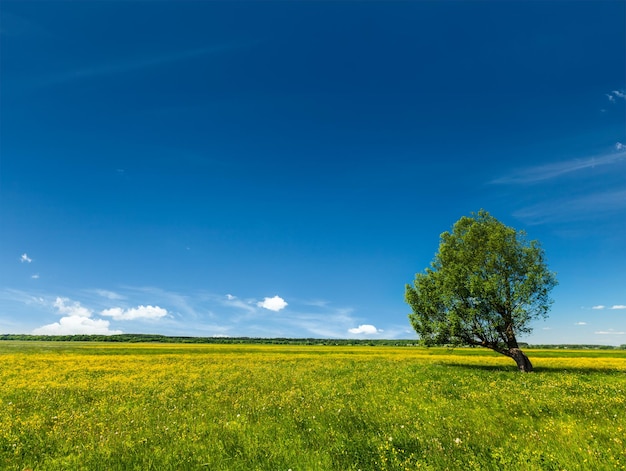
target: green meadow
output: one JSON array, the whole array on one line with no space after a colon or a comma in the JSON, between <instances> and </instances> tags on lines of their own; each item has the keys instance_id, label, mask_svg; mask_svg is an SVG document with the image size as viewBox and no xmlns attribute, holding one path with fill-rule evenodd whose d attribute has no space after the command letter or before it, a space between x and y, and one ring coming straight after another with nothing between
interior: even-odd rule
<instances>
[{"instance_id":1,"label":"green meadow","mask_svg":"<svg viewBox=\"0 0 626 471\"><path fill-rule=\"evenodd\" d=\"M415 347L216 345L178 344L132 344L2 341L0 347L0 469L13 470L364 470L626 470L626 351L527 350L536 372L520 374L512 360L482 349L428 349Z\"/></svg>"}]
</instances>

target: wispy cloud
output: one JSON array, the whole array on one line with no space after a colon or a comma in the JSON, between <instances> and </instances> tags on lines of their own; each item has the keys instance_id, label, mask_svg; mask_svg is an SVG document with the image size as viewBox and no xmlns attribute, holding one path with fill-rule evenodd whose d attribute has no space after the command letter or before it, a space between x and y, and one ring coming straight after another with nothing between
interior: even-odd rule
<instances>
[{"instance_id":1,"label":"wispy cloud","mask_svg":"<svg viewBox=\"0 0 626 471\"><path fill-rule=\"evenodd\" d=\"M275 329L282 329L282 336L299 337L310 336L332 338L345 338L347 330L352 326L356 324L356 320L353 316L353 309L344 307L334 307L329 304L322 310L316 309L312 312L306 306L298 307L291 309L288 316L283 316L278 320L274 322L270 335L275 336L271 332Z\"/></svg>"},{"instance_id":2,"label":"wispy cloud","mask_svg":"<svg viewBox=\"0 0 626 471\"><path fill-rule=\"evenodd\" d=\"M587 323L582 321L581 322L577 322L573 325L582 326L587 325Z\"/></svg>"},{"instance_id":3,"label":"wispy cloud","mask_svg":"<svg viewBox=\"0 0 626 471\"><path fill-rule=\"evenodd\" d=\"M253 304L253 300L245 301L238 298L238 297L231 294L227 294L225 298L226 299L220 298L220 303L224 306L237 309L243 310L249 313L254 313L257 311Z\"/></svg>"},{"instance_id":4,"label":"wispy cloud","mask_svg":"<svg viewBox=\"0 0 626 471\"><path fill-rule=\"evenodd\" d=\"M34 295L21 291L0 290L0 298L31 306L26 309L37 314L39 320L27 330L39 334L110 334L121 333L122 323L149 321L151 332L172 335L276 337L301 337L346 338L377 336L383 335L387 338L407 338L407 325L373 325L358 315L351 307L334 305L332 301L314 302L309 299L290 299L286 310L287 301L280 296L266 297L262 301L252 298L240 298L233 294L219 295L203 291L189 292L184 295L157 288L120 287L113 291L103 288L77 291L75 296L65 297L46 294ZM52 315L57 318L51 320L47 318Z\"/></svg>"},{"instance_id":5,"label":"wispy cloud","mask_svg":"<svg viewBox=\"0 0 626 471\"><path fill-rule=\"evenodd\" d=\"M183 312L181 316L174 318L168 317L168 322L172 322L171 328L184 332L194 331L196 335L221 335L275 337L310 337L345 338L347 330L357 324L350 308L338 307L327 301L311 303L309 300L289 302L289 312L278 317L273 314L278 311L267 308L272 306L275 310L288 302L280 296L268 297L260 301L254 298L240 297L232 293L217 295L206 292L195 292L184 297L189 310L210 313L211 323L206 323L206 316L194 316ZM168 309L169 314L173 314L168 301L180 298L174 293L166 293L155 288L150 288L144 293L150 293L153 300L159 300L161 306ZM123 291L131 299L136 295Z\"/></svg>"},{"instance_id":6,"label":"wispy cloud","mask_svg":"<svg viewBox=\"0 0 626 471\"><path fill-rule=\"evenodd\" d=\"M28 305L39 305L43 306L46 302L43 295L39 293L26 292L26 291L8 288L0 290L0 300L18 303Z\"/></svg>"},{"instance_id":7,"label":"wispy cloud","mask_svg":"<svg viewBox=\"0 0 626 471\"><path fill-rule=\"evenodd\" d=\"M27 263L31 263L33 260L25 253L21 255L20 260L23 264L25 262Z\"/></svg>"},{"instance_id":8,"label":"wispy cloud","mask_svg":"<svg viewBox=\"0 0 626 471\"><path fill-rule=\"evenodd\" d=\"M626 305L612 305L614 306L608 307L608 309L613 310L626 310ZM607 306L603 305L595 305L597 306L592 306L592 308L590 309L596 310L600 310L607 309Z\"/></svg>"},{"instance_id":9,"label":"wispy cloud","mask_svg":"<svg viewBox=\"0 0 626 471\"><path fill-rule=\"evenodd\" d=\"M302 304L315 307L323 308L329 305L329 302L324 300L305 300L307 301L302 301Z\"/></svg>"},{"instance_id":10,"label":"wispy cloud","mask_svg":"<svg viewBox=\"0 0 626 471\"><path fill-rule=\"evenodd\" d=\"M608 331L596 331L595 334L600 335L625 335L626 333L626 332L622 331L606 330Z\"/></svg>"},{"instance_id":11,"label":"wispy cloud","mask_svg":"<svg viewBox=\"0 0 626 471\"><path fill-rule=\"evenodd\" d=\"M610 213L622 210L626 208L626 189L600 193L596 193L576 198L569 199L563 198L550 200L515 211L513 215L531 225L568 221L583 220L592 215L596 216Z\"/></svg>"},{"instance_id":12,"label":"wispy cloud","mask_svg":"<svg viewBox=\"0 0 626 471\"><path fill-rule=\"evenodd\" d=\"M618 142L615 147L616 151L583 159L577 159L541 165L519 170L516 173L493 180L492 183L497 184L532 184L549 180L587 169L618 164L626 159L626 151L623 144Z\"/></svg>"},{"instance_id":13,"label":"wispy cloud","mask_svg":"<svg viewBox=\"0 0 626 471\"><path fill-rule=\"evenodd\" d=\"M46 77L43 77L38 84L40 86L48 86L95 78L117 75L166 65L177 62L220 53L228 50L246 47L242 44L223 44L189 49L167 53L141 57L98 64L94 64L90 66L78 68Z\"/></svg>"},{"instance_id":14,"label":"wispy cloud","mask_svg":"<svg viewBox=\"0 0 626 471\"><path fill-rule=\"evenodd\" d=\"M96 290L91 290L99 296L110 300L122 300L126 297L122 295L113 291L102 289L94 289Z\"/></svg>"},{"instance_id":15,"label":"wispy cloud","mask_svg":"<svg viewBox=\"0 0 626 471\"><path fill-rule=\"evenodd\" d=\"M15 15L6 11L2 11L2 21L0 24L0 35L9 37L38 36L47 35L46 31L39 26L39 25L24 17Z\"/></svg>"},{"instance_id":16,"label":"wispy cloud","mask_svg":"<svg viewBox=\"0 0 626 471\"><path fill-rule=\"evenodd\" d=\"M610 102L615 102L619 99L621 99L626 100L626 92L625 94L623 90L614 90L606 94L606 96Z\"/></svg>"},{"instance_id":17,"label":"wispy cloud","mask_svg":"<svg viewBox=\"0 0 626 471\"><path fill-rule=\"evenodd\" d=\"M175 312L192 321L212 316L210 311L202 307L201 303L205 297L215 298L211 296L206 296L202 293L196 293L193 295L182 294L177 292L166 290L156 287L126 287L122 290L125 298L135 299L139 298L141 303L145 303L146 297L149 301L149 304L155 304L167 306L169 314L174 314Z\"/></svg>"}]
</instances>

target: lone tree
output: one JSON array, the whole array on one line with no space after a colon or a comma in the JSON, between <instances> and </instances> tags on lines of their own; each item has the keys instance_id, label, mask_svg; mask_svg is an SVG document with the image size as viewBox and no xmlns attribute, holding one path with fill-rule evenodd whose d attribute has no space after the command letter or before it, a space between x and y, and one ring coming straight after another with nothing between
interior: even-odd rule
<instances>
[{"instance_id":1,"label":"lone tree","mask_svg":"<svg viewBox=\"0 0 626 471\"><path fill-rule=\"evenodd\" d=\"M527 241L525 233L505 225L482 209L468 217L463 217L453 225L452 232L444 232L440 239L439 251L425 272L416 274L414 285L406 285L405 299L414 312L408 316L422 342L427 345L441 345L445 344L482 346L512 358L517 364L520 371L529 372L533 369L531 362L518 346L517 335L531 332L529 325L532 320L546 317L552 301L548 294L557 283L555 274L549 271L544 259L544 253L537 241Z\"/></svg>"}]
</instances>

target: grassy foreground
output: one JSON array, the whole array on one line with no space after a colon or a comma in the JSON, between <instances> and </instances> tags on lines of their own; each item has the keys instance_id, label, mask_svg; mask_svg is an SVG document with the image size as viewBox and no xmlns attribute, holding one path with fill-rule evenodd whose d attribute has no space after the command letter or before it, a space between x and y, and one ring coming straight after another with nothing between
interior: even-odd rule
<instances>
[{"instance_id":1,"label":"grassy foreground","mask_svg":"<svg viewBox=\"0 0 626 471\"><path fill-rule=\"evenodd\" d=\"M483 350L369 347L59 343L5 341L0 343L0 470L174 470L197 469L224 470L536 470L626 470L626 351L565 351L529 350L536 373L520 374L511 360Z\"/></svg>"}]
</instances>

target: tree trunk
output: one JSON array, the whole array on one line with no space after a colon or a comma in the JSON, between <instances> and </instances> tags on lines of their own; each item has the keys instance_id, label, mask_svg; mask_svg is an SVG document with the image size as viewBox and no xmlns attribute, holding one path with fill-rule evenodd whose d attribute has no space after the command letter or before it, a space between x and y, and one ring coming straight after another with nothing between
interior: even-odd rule
<instances>
[{"instance_id":1,"label":"tree trunk","mask_svg":"<svg viewBox=\"0 0 626 471\"><path fill-rule=\"evenodd\" d=\"M509 351L509 356L514 359L518 367L520 372L533 372L533 367L528 357L524 354L522 350L518 348L510 348Z\"/></svg>"}]
</instances>

